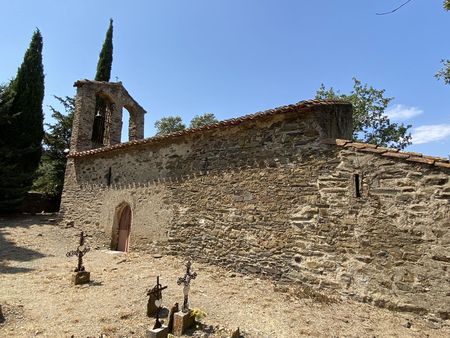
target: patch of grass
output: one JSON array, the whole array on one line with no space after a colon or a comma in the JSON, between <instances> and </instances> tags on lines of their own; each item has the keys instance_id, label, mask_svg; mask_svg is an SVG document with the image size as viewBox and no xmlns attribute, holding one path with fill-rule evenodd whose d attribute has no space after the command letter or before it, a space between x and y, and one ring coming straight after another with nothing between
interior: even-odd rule
<instances>
[{"instance_id":1,"label":"patch of grass","mask_svg":"<svg viewBox=\"0 0 450 338\"><path fill-rule=\"evenodd\" d=\"M198 308L195 308L191 309L191 316L195 317L195 321L200 322L207 316L207 313L204 311Z\"/></svg>"}]
</instances>

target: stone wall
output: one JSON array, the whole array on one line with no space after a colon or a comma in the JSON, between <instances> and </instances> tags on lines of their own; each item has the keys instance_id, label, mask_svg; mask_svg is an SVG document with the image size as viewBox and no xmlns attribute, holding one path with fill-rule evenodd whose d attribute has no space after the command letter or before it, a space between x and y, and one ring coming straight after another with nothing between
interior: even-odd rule
<instances>
[{"instance_id":1,"label":"stone wall","mask_svg":"<svg viewBox=\"0 0 450 338\"><path fill-rule=\"evenodd\" d=\"M450 192L449 169L359 150L357 146L342 147L324 144L323 138L349 136L346 120L337 122L343 115L321 107L301 114L294 110L262 120L249 121L239 125L213 129L156 142L69 159L61 210L66 220L88 229L106 246L110 245L118 209L124 202L132 206L131 250L143 249L160 251L222 266L232 270L264 276L286 283L306 285L322 292L328 292L402 310L436 314L444 319L449 317L450 219ZM109 167L111 175L108 186Z\"/></svg>"}]
</instances>

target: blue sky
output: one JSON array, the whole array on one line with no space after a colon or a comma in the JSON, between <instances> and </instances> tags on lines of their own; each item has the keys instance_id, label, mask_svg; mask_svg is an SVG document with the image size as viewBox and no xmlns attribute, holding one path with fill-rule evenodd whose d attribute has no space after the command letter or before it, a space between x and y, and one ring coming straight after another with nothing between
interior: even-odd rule
<instances>
[{"instance_id":1,"label":"blue sky","mask_svg":"<svg viewBox=\"0 0 450 338\"><path fill-rule=\"evenodd\" d=\"M317 0L313 1L293 0L168 0L162 1L136 0L127 2L117 0L75 1L31 0L13 1L1 0L0 29L2 33L0 83L15 76L35 27L40 29L44 39L44 61L46 88L45 105L56 104L52 96L74 95L73 83L78 79L94 78L100 48L103 42L110 17L114 19L114 58L111 80L119 79L138 102L147 110L145 132L146 137L154 135L154 122L164 116L178 114L187 123L197 114L212 112L221 120L312 98L321 83L339 89L344 93L351 91L353 76L379 89L386 88L386 95L395 97L389 112L394 121L413 125L413 144L408 150L443 156L450 155L450 87L433 78L443 58L450 58L450 45L447 38L450 26L450 13L442 9L442 0L415 0L392 15L380 16L374 14L395 8L403 0ZM46 121L50 122L48 110L45 106Z\"/></svg>"}]
</instances>

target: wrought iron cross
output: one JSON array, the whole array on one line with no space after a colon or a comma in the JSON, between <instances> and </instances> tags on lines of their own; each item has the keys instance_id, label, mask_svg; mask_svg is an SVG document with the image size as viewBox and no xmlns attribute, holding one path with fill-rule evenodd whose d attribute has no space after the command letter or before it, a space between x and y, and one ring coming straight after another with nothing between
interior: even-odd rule
<instances>
[{"instance_id":1,"label":"wrought iron cross","mask_svg":"<svg viewBox=\"0 0 450 338\"><path fill-rule=\"evenodd\" d=\"M79 244L78 248L74 251L70 251L66 253L66 257L77 256L78 258L78 263L77 268L73 271L78 272L85 271L85 269L83 265L83 256L91 249L86 245L85 244L85 239L87 236L86 234L85 236L83 231L81 231L80 236Z\"/></svg>"},{"instance_id":2,"label":"wrought iron cross","mask_svg":"<svg viewBox=\"0 0 450 338\"><path fill-rule=\"evenodd\" d=\"M185 277L179 277L177 281L178 286L179 285L183 284L184 286L183 290L184 298L183 307L182 311L185 312L189 312L188 296L190 285L191 280L195 279L197 277L197 273L195 272L191 273L191 263L189 260L186 264L186 272L184 276Z\"/></svg>"},{"instance_id":3,"label":"wrought iron cross","mask_svg":"<svg viewBox=\"0 0 450 338\"><path fill-rule=\"evenodd\" d=\"M162 327L162 325L160 321L159 320L159 314L161 310L162 306L162 290L166 289L168 287L166 286L162 286L159 281L159 276L157 276L157 282L156 286L149 290L147 293L148 296L153 295L155 295L155 304L157 308L155 325L154 325L153 329L156 329Z\"/></svg>"}]
</instances>

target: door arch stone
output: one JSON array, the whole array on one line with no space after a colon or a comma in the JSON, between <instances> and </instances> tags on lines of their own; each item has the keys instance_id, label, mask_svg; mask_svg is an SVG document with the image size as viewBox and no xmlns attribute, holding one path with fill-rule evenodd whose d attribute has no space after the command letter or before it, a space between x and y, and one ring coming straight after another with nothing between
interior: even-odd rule
<instances>
[{"instance_id":1,"label":"door arch stone","mask_svg":"<svg viewBox=\"0 0 450 338\"><path fill-rule=\"evenodd\" d=\"M116 208L113 227L111 243L111 248L112 250L128 252L129 248L130 237L132 220L132 211L130 205L127 203L123 202Z\"/></svg>"}]
</instances>

